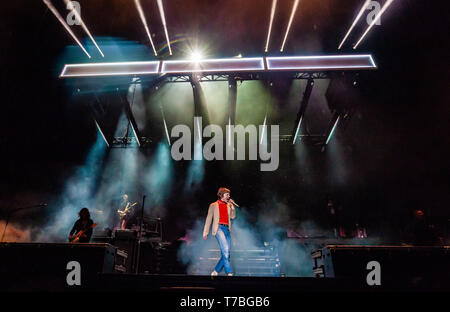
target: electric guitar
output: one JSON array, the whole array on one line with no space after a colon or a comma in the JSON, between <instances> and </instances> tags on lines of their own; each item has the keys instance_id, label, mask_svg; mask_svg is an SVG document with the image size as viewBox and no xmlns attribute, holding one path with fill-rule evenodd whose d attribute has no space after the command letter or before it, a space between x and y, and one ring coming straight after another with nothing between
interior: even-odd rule
<instances>
[{"instance_id":1,"label":"electric guitar","mask_svg":"<svg viewBox=\"0 0 450 312\"><path fill-rule=\"evenodd\" d=\"M74 243L78 242L83 234L87 231L86 230L82 230L78 232L78 233L71 237L69 237L69 242ZM94 223L90 228L92 229L96 227L98 224L99 223Z\"/></svg>"},{"instance_id":2,"label":"electric guitar","mask_svg":"<svg viewBox=\"0 0 450 312\"><path fill-rule=\"evenodd\" d=\"M124 217L130 212L131 208L137 204L137 202L136 202L132 204L131 205L129 201L123 211L119 210L117 211L119 215L120 218L123 218Z\"/></svg>"}]
</instances>

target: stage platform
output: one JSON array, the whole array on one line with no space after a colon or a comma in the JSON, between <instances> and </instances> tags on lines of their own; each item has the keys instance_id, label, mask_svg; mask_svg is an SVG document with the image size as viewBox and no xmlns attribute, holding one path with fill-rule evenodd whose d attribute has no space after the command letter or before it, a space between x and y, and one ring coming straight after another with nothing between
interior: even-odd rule
<instances>
[{"instance_id":1,"label":"stage platform","mask_svg":"<svg viewBox=\"0 0 450 312\"><path fill-rule=\"evenodd\" d=\"M223 274L218 276L178 274L133 274L116 271L116 247L109 244L96 244L0 243L0 291L14 292L33 291L68 292L79 291L102 292L128 292L133 291L159 293L197 293L268 294L367 292L416 291L450 291L450 246L343 246L329 245L310 256L318 259L315 269L322 268L322 273L314 277L274 276L227 276ZM381 265L381 285L369 285L366 278L370 272L366 266L369 261L378 261ZM78 273L78 283L75 277Z\"/></svg>"}]
</instances>

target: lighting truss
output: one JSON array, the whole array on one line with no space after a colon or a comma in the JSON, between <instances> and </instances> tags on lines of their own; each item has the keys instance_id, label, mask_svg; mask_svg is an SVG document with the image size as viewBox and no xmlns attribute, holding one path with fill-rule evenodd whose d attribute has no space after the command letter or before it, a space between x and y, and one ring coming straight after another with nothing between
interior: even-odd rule
<instances>
[{"instance_id":1,"label":"lighting truss","mask_svg":"<svg viewBox=\"0 0 450 312\"><path fill-rule=\"evenodd\" d=\"M109 76L150 75L177 75L197 73L200 78L206 73L210 75L216 74L219 76L223 73L227 73L246 74L253 73L287 71L299 73L312 72L322 72L338 70L367 70L376 69L377 67L371 55L332 55L330 56L308 56L274 57L238 58L212 59L208 59L196 62L191 60L155 61L131 62L101 63L71 64L66 64L63 69L60 75L61 78L74 77Z\"/></svg>"}]
</instances>

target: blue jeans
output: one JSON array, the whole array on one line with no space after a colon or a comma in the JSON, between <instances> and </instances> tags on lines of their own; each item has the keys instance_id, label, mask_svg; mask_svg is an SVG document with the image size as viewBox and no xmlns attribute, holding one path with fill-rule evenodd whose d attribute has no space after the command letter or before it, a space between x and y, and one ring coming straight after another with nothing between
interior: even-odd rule
<instances>
[{"instance_id":1,"label":"blue jeans","mask_svg":"<svg viewBox=\"0 0 450 312\"><path fill-rule=\"evenodd\" d=\"M214 270L219 273L224 268L226 273L233 273L232 270L230 261L231 239L230 234L229 227L221 224L220 223L217 232L216 237L220 247L221 253L221 257Z\"/></svg>"}]
</instances>

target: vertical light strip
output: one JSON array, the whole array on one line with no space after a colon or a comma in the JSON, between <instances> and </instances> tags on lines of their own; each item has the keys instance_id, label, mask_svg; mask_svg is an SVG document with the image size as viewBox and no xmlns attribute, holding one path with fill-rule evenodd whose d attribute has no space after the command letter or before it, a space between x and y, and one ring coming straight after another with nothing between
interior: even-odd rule
<instances>
[{"instance_id":1,"label":"vertical light strip","mask_svg":"<svg viewBox=\"0 0 450 312\"><path fill-rule=\"evenodd\" d=\"M351 26L343 39L338 48L338 50L341 49L342 46L347 38L350 34L353 29L358 22L364 12L367 8L371 1L372 0L366 0L366 1L363 6L360 10L352 25Z\"/></svg>"},{"instance_id":2,"label":"vertical light strip","mask_svg":"<svg viewBox=\"0 0 450 312\"><path fill-rule=\"evenodd\" d=\"M380 11L371 23L367 29L359 40L352 49L356 49L357 47L364 38L368 33L381 16L383 14L393 1L394 0L387 0Z\"/></svg>"},{"instance_id":3,"label":"vertical light strip","mask_svg":"<svg viewBox=\"0 0 450 312\"><path fill-rule=\"evenodd\" d=\"M202 141L202 131L200 123L200 119L198 117L197 122L198 133L199 139L200 144Z\"/></svg>"},{"instance_id":4,"label":"vertical light strip","mask_svg":"<svg viewBox=\"0 0 450 312\"><path fill-rule=\"evenodd\" d=\"M52 12L55 16L57 18L67 31L73 38L89 58L91 58L91 57L87 51L85 49L67 24L61 16L56 9L49 0L43 0L43 1Z\"/></svg>"},{"instance_id":5,"label":"vertical light strip","mask_svg":"<svg viewBox=\"0 0 450 312\"><path fill-rule=\"evenodd\" d=\"M140 0L135 0L135 4L140 16L142 22L146 31L148 37L152 46L154 53L155 56L157 56L157 53L152 39L151 36L147 23L143 10L140 3Z\"/></svg>"},{"instance_id":6,"label":"vertical light strip","mask_svg":"<svg viewBox=\"0 0 450 312\"><path fill-rule=\"evenodd\" d=\"M266 114L263 124L263 128L260 141L260 143L261 145L264 137L264 134L266 126L266 120L267 116Z\"/></svg>"},{"instance_id":7,"label":"vertical light strip","mask_svg":"<svg viewBox=\"0 0 450 312\"><path fill-rule=\"evenodd\" d=\"M329 142L333 134L338 123L340 119L340 117L339 115L329 135L325 144L327 145Z\"/></svg>"},{"instance_id":8,"label":"vertical light strip","mask_svg":"<svg viewBox=\"0 0 450 312\"><path fill-rule=\"evenodd\" d=\"M270 19L268 32L265 49L265 52L268 52L268 50L270 38L272 26L275 13L276 10L277 0L273 0L272 3Z\"/></svg>"},{"instance_id":9,"label":"vertical light strip","mask_svg":"<svg viewBox=\"0 0 450 312\"><path fill-rule=\"evenodd\" d=\"M141 147L141 144L139 138L133 125L134 124L130 122L131 127L133 131L133 133L135 137L139 147Z\"/></svg>"},{"instance_id":10,"label":"vertical light strip","mask_svg":"<svg viewBox=\"0 0 450 312\"><path fill-rule=\"evenodd\" d=\"M283 52L285 43L287 39L288 34L290 30L291 25L296 11L299 1L300 0L295 0L292 10L290 18L286 31L284 39L281 47L280 52Z\"/></svg>"},{"instance_id":11,"label":"vertical light strip","mask_svg":"<svg viewBox=\"0 0 450 312\"><path fill-rule=\"evenodd\" d=\"M172 55L172 51L171 49L169 37L167 29L167 26L165 18L164 10L162 0L157 0L157 2L159 9L163 25L166 37L167 42L170 55Z\"/></svg>"},{"instance_id":12,"label":"vertical light strip","mask_svg":"<svg viewBox=\"0 0 450 312\"><path fill-rule=\"evenodd\" d=\"M229 116L229 120L228 135L228 144L230 147L231 143L231 119Z\"/></svg>"},{"instance_id":13,"label":"vertical light strip","mask_svg":"<svg viewBox=\"0 0 450 312\"><path fill-rule=\"evenodd\" d=\"M110 146L107 140L106 139L106 138L101 130L100 126L99 125L95 119L94 118L95 125L96 123L97 128L102 136L108 148Z\"/></svg>"},{"instance_id":14,"label":"vertical light strip","mask_svg":"<svg viewBox=\"0 0 450 312\"><path fill-rule=\"evenodd\" d=\"M69 8L75 16L76 18L76 19L80 21L81 25L84 30L88 35L98 50L102 56L103 57L105 56L97 44L87 27L81 18L80 14L79 13L75 8L70 0L65 0L65 2L68 10Z\"/></svg>"},{"instance_id":15,"label":"vertical light strip","mask_svg":"<svg viewBox=\"0 0 450 312\"><path fill-rule=\"evenodd\" d=\"M167 138L168 144L170 147L171 143L169 133L167 125L165 118L163 107L161 104L160 107L162 113L163 121L165 129L166 136Z\"/></svg>"},{"instance_id":16,"label":"vertical light strip","mask_svg":"<svg viewBox=\"0 0 450 312\"><path fill-rule=\"evenodd\" d=\"M293 144L295 144L297 138L301 125L303 117L304 116L301 116L297 127L293 141Z\"/></svg>"}]
</instances>

